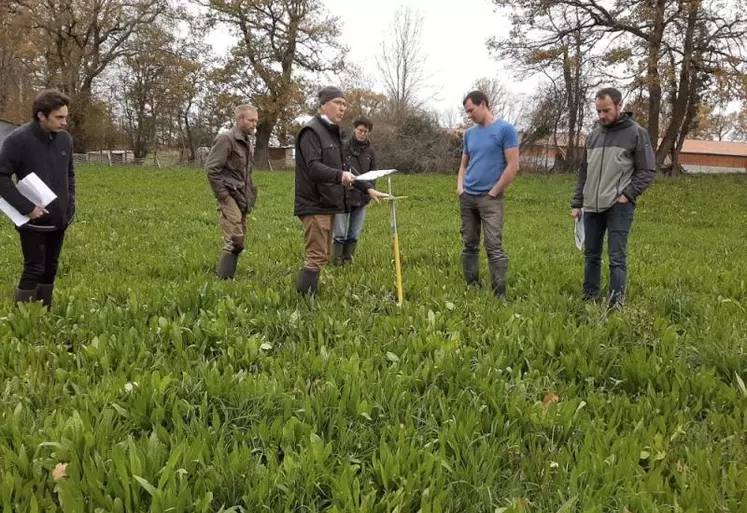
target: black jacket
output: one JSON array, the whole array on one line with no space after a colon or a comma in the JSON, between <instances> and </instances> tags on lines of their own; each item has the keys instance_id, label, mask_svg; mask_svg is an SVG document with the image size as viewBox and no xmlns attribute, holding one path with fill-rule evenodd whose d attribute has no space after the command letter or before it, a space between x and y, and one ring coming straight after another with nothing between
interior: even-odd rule
<instances>
[{"instance_id":1,"label":"black jacket","mask_svg":"<svg viewBox=\"0 0 747 513\"><path fill-rule=\"evenodd\" d=\"M353 136L346 140L344 145L348 166L351 172L356 175L359 175L376 169L375 157L375 153L373 148L369 142L361 143ZM371 199L366 191L370 188L375 188L375 181L362 182L365 184L365 191L359 187L347 189L347 204L349 208L362 207L369 203Z\"/></svg>"},{"instance_id":2,"label":"black jacket","mask_svg":"<svg viewBox=\"0 0 747 513\"><path fill-rule=\"evenodd\" d=\"M344 135L338 126L327 122L318 115L313 118L300 130L296 140L295 175L295 201L294 216L317 215L329 215L348 211L345 187L341 185L342 172L348 170L343 153ZM368 183L356 182L356 188L367 188Z\"/></svg>"},{"instance_id":3,"label":"black jacket","mask_svg":"<svg viewBox=\"0 0 747 513\"><path fill-rule=\"evenodd\" d=\"M23 215L28 215L36 206L19 192L11 178L15 174L17 182L21 180L30 173L35 173L58 197L45 207L50 213L21 226L22 229L46 228L65 229L73 219L75 212L75 176L73 162L73 149L72 138L68 132L48 133L43 130L38 122L32 121L14 130L5 140L0 151L0 195Z\"/></svg>"}]
</instances>

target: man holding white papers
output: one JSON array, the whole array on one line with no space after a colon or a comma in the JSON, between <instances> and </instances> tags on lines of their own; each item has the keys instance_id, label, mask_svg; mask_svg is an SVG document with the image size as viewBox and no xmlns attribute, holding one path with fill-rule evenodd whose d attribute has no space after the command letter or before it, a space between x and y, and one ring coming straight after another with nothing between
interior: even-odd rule
<instances>
[{"instance_id":1,"label":"man holding white papers","mask_svg":"<svg viewBox=\"0 0 747 513\"><path fill-rule=\"evenodd\" d=\"M358 239L362 231L365 217L366 207L372 198L366 190L375 188L375 181L369 181L364 185L365 191L359 187L351 186L346 191L347 212L335 214L333 230L333 262L338 265L352 262ZM350 170L354 175L358 176L376 169L375 152L370 142L369 135L373 127L373 123L365 117L358 117L353 124L353 136L344 141L344 153Z\"/></svg>"},{"instance_id":2,"label":"man holding white papers","mask_svg":"<svg viewBox=\"0 0 747 513\"><path fill-rule=\"evenodd\" d=\"M493 292L500 298L505 299L505 280L508 264L508 258L502 247L502 235L504 212L504 192L519 171L519 140L517 131L514 126L506 121L497 119L489 109L489 100L483 92L471 91L463 101L464 110L475 124L464 133L464 149L458 175L457 193L459 197L462 223L461 228L463 247L461 258L466 282L471 285L476 284L479 278L479 250L481 225L484 232L484 241Z\"/></svg>"},{"instance_id":3,"label":"man holding white papers","mask_svg":"<svg viewBox=\"0 0 747 513\"><path fill-rule=\"evenodd\" d=\"M49 310L51 306L54 284L65 233L75 214L75 180L72 137L66 131L70 99L58 90L44 90L36 98L33 105L33 119L11 133L5 140L0 151L0 197L30 220L18 227L24 261L22 274L15 295L15 302L40 300ZM11 179L14 174L19 182L34 174L56 197L46 206L32 202Z\"/></svg>"},{"instance_id":4,"label":"man holding white papers","mask_svg":"<svg viewBox=\"0 0 747 513\"><path fill-rule=\"evenodd\" d=\"M318 92L319 114L312 118L300 131L296 139L295 197L294 215L299 217L304 227L305 259L296 284L297 291L303 295L316 294L320 270L328 263L332 237L332 229L334 214L346 212L346 186L354 184L376 198L383 196L365 182L355 180L354 175L347 170L343 153L343 134L340 127L347 105L343 92L338 87L326 86Z\"/></svg>"}]
</instances>

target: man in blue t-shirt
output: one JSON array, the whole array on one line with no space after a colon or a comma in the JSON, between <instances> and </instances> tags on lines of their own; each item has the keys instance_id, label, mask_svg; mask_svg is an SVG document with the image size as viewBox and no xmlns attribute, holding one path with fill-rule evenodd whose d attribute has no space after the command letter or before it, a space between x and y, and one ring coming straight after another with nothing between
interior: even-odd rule
<instances>
[{"instance_id":1,"label":"man in blue t-shirt","mask_svg":"<svg viewBox=\"0 0 747 513\"><path fill-rule=\"evenodd\" d=\"M475 124L464 133L464 149L458 175L457 193L460 199L461 221L461 230L463 249L461 256L465 279L469 285L477 284L479 277L479 250L481 225L484 232L484 240L493 291L499 297L505 300L505 278L509 260L502 247L502 231L504 208L504 191L515 177L519 169L519 139L517 131L513 125L503 120L498 120L489 109L489 100L483 92L473 90L464 98L463 105L466 113Z\"/></svg>"}]
</instances>

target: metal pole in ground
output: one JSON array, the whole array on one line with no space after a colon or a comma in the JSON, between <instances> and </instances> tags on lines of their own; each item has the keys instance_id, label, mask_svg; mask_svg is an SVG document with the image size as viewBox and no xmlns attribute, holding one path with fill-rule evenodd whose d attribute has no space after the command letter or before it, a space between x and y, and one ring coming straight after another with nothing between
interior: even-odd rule
<instances>
[{"instance_id":1,"label":"metal pole in ground","mask_svg":"<svg viewBox=\"0 0 747 513\"><path fill-rule=\"evenodd\" d=\"M392 199L390 202L390 221L393 240L393 244L395 263L395 271L397 291L398 301L398 306L401 306L403 302L403 297L402 280L400 259L399 244L396 219L396 200ZM391 177L388 177L388 192L390 196L394 197L392 190Z\"/></svg>"}]
</instances>

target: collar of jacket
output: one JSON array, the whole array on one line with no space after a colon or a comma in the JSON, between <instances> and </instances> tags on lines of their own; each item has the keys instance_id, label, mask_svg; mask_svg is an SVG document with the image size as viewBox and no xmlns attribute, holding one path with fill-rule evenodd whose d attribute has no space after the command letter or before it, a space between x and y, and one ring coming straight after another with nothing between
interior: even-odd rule
<instances>
[{"instance_id":1,"label":"collar of jacket","mask_svg":"<svg viewBox=\"0 0 747 513\"><path fill-rule=\"evenodd\" d=\"M365 142L360 142L354 135L351 139L351 144L355 147L362 150L363 149L367 148L370 144L370 140L366 140Z\"/></svg>"},{"instance_id":2,"label":"collar of jacket","mask_svg":"<svg viewBox=\"0 0 747 513\"><path fill-rule=\"evenodd\" d=\"M53 132L48 132L43 129L37 119L32 122L32 129L35 135L44 143L49 144L55 140L57 133Z\"/></svg>"},{"instance_id":3,"label":"collar of jacket","mask_svg":"<svg viewBox=\"0 0 747 513\"><path fill-rule=\"evenodd\" d=\"M622 113L620 117L612 124L607 126L601 125L601 128L606 131L614 131L622 129L631 126L633 122L631 113Z\"/></svg>"},{"instance_id":4,"label":"collar of jacket","mask_svg":"<svg viewBox=\"0 0 747 513\"><path fill-rule=\"evenodd\" d=\"M233 134L236 139L239 140L249 143L249 139L248 135L244 134L237 126L234 126L233 130Z\"/></svg>"},{"instance_id":5,"label":"collar of jacket","mask_svg":"<svg viewBox=\"0 0 747 513\"><path fill-rule=\"evenodd\" d=\"M370 141L362 142L358 141L356 137L352 135L350 145L350 151L357 156L362 152L370 145Z\"/></svg>"},{"instance_id":6,"label":"collar of jacket","mask_svg":"<svg viewBox=\"0 0 747 513\"><path fill-rule=\"evenodd\" d=\"M335 124L330 121L327 117L320 114L318 114L314 117L318 118L322 125L326 128L331 132L338 134L342 137L343 133L341 131L340 126Z\"/></svg>"}]
</instances>

